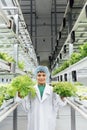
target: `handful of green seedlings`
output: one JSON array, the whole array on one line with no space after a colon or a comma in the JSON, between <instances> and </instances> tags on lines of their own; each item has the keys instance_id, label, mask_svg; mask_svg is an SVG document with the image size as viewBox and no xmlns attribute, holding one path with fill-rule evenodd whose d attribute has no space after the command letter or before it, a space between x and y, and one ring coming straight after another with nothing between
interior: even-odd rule
<instances>
[{"instance_id":1,"label":"handful of green seedlings","mask_svg":"<svg viewBox=\"0 0 87 130\"><path fill-rule=\"evenodd\" d=\"M33 87L35 84L32 80L28 75L21 75L23 76L18 76L13 79L11 83L11 87L9 87L9 94L11 94L11 96L15 96L17 91L19 94L20 92L20 96L23 98L29 94L30 94L31 98L34 98L36 96L36 92L34 87Z\"/></svg>"},{"instance_id":2,"label":"handful of green seedlings","mask_svg":"<svg viewBox=\"0 0 87 130\"><path fill-rule=\"evenodd\" d=\"M76 90L77 92L76 85L75 87L72 83L68 82L53 82L52 84L53 88L53 92L57 93L58 94L62 97L69 97L77 95L76 94Z\"/></svg>"}]
</instances>

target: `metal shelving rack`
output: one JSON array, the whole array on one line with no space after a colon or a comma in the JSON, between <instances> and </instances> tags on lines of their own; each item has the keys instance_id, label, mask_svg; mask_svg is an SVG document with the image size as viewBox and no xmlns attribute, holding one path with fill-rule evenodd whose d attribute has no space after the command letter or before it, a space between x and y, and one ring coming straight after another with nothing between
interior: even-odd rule
<instances>
[{"instance_id":1,"label":"metal shelving rack","mask_svg":"<svg viewBox=\"0 0 87 130\"><path fill-rule=\"evenodd\" d=\"M57 38L56 45L55 43L55 48L51 57L52 64L51 66L51 70L53 70L56 66L59 60L61 60L60 57L61 52L63 56L62 57L66 59L64 60L68 59L69 55L69 43L72 43L71 38L71 33L70 33L73 27L74 26L77 19L81 11L81 10L83 7L86 1L87 0L81 1L83 0L75 1L74 2L71 7L70 5L70 1L72 0L69 0L67 3L67 4L63 18L63 20L60 28L59 31ZM66 44L66 53L62 52L64 51L64 47ZM73 47L76 48L76 47L77 46ZM68 38L68 42L67 40Z\"/></svg>"},{"instance_id":2,"label":"metal shelving rack","mask_svg":"<svg viewBox=\"0 0 87 130\"><path fill-rule=\"evenodd\" d=\"M22 13L20 6L18 2L18 0L4 0L0 0L0 36L0 52L3 52L8 54L8 55L13 57L16 62L14 65L14 63L10 63L6 61L0 59L0 81L4 83L9 83L12 79L13 77L18 75L22 75L26 73L26 71L30 71L31 70L33 74L33 72L35 68L38 64L37 59L32 42L30 38L30 36L27 30L27 29ZM0 108L0 122L4 120L12 111L13 113L13 129L16 130L17 130L17 106L20 104L14 102L10 104L4 107L3 107L2 111ZM25 66L24 71L21 71L18 67L18 61L22 61L23 60L25 64Z\"/></svg>"},{"instance_id":3,"label":"metal shelving rack","mask_svg":"<svg viewBox=\"0 0 87 130\"><path fill-rule=\"evenodd\" d=\"M11 104L0 111L0 122L4 120L10 113L16 109L19 104L20 103L14 103L12 104Z\"/></svg>"},{"instance_id":4,"label":"metal shelving rack","mask_svg":"<svg viewBox=\"0 0 87 130\"><path fill-rule=\"evenodd\" d=\"M62 54L62 59L59 59L59 55L56 57L60 60L58 61L63 63L65 60L69 59L69 58L73 52L78 52L78 46L84 44L87 40L86 34L87 26L87 14L86 16L87 12L86 10L87 8L87 2L86 2L79 15L75 23L68 36L59 54ZM84 84L87 84L86 82L87 74L87 66L86 68L87 62L87 57L78 62L73 65L72 65L68 68L67 68L61 72L60 72L54 76L51 77L56 80L60 80L61 82L61 80L66 81L66 80L69 81L74 81L73 77L75 77L77 78L77 81L80 81ZM66 45L66 53L64 53L64 45ZM85 81L81 81L82 76L85 78ZM56 66L58 64L57 62L57 58L56 60L54 63L54 65L56 61ZM67 77L65 80L64 76ZM74 34L72 33L74 32ZM73 75L74 72L74 76ZM73 37L72 35L73 34Z\"/></svg>"},{"instance_id":5,"label":"metal shelving rack","mask_svg":"<svg viewBox=\"0 0 87 130\"><path fill-rule=\"evenodd\" d=\"M73 71L76 72L76 77L77 81L80 82L81 82L81 79L83 76L85 81L87 77L87 57L86 57L84 58L78 62L72 65L64 70L60 72L54 76L52 76L53 79L61 81L61 75L62 77L62 81L69 81L74 82L74 79L72 79L75 78L75 77L73 77L73 74L72 75ZM83 82L84 85L86 85L86 81L85 83ZM65 79L65 75L66 73L66 77Z\"/></svg>"},{"instance_id":6,"label":"metal shelving rack","mask_svg":"<svg viewBox=\"0 0 87 130\"><path fill-rule=\"evenodd\" d=\"M87 109L86 109L81 105L80 105L74 101L67 98L66 97L66 101L71 108L71 130L76 130L76 114L75 113L76 111L80 113L80 114L83 118L87 119Z\"/></svg>"},{"instance_id":7,"label":"metal shelving rack","mask_svg":"<svg viewBox=\"0 0 87 130\"><path fill-rule=\"evenodd\" d=\"M27 31L25 22L20 8L19 4L17 0L16 0L10 3L11 8L10 6L9 8L9 2L5 1L7 5L7 6L2 4L1 11L1 16L4 18L7 25L6 29L8 30L3 30L3 35L7 36L8 42L8 44L6 44L6 38L4 39L2 39L5 44L4 47L1 43L2 50L8 53L14 57L16 61L22 57L24 54L24 58L26 54L27 59L28 57L28 62L27 64L29 65L25 70L31 69L31 67L32 65L34 69L36 67L38 63L37 64L37 60L33 45L32 44L28 31ZM20 55L20 57L18 57L18 52ZM0 4L3 3L2 0ZM12 28L11 26L10 24L12 24ZM11 21L12 23L8 22ZM1 34L2 36L2 31ZM26 60L25 58L23 59ZM8 50L7 48L8 46ZM10 44L11 43L13 44ZM30 66L30 69L29 67Z\"/></svg>"}]
</instances>

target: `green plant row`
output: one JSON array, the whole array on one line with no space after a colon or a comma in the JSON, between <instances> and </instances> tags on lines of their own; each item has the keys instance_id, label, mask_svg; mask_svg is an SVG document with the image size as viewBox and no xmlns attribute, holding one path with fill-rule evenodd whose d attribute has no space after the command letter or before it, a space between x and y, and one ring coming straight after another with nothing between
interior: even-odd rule
<instances>
[{"instance_id":1,"label":"green plant row","mask_svg":"<svg viewBox=\"0 0 87 130\"><path fill-rule=\"evenodd\" d=\"M2 59L8 62L15 62L15 60L10 56L6 53L2 52L0 52L0 59Z\"/></svg>"},{"instance_id":2,"label":"green plant row","mask_svg":"<svg viewBox=\"0 0 87 130\"><path fill-rule=\"evenodd\" d=\"M65 61L61 66L55 69L54 70L52 73L52 75L55 75L68 67L73 64L79 61L85 57L87 56L87 43L82 44L84 45L79 46L78 50L79 48L79 52L78 53L76 52L72 53L72 54L69 60Z\"/></svg>"},{"instance_id":3,"label":"green plant row","mask_svg":"<svg viewBox=\"0 0 87 130\"><path fill-rule=\"evenodd\" d=\"M1 52L0 53L0 59L2 59L8 62L14 62L15 64L15 61L13 57L8 55L7 53ZM18 67L22 70L23 70L25 65L23 61L19 61L18 63Z\"/></svg>"}]
</instances>

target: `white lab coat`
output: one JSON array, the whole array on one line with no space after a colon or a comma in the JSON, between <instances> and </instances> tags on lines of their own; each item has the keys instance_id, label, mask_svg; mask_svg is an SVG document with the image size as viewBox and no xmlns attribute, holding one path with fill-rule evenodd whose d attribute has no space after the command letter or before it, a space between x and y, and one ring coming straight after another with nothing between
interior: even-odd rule
<instances>
[{"instance_id":1,"label":"white lab coat","mask_svg":"<svg viewBox=\"0 0 87 130\"><path fill-rule=\"evenodd\" d=\"M28 126L27 130L55 130L56 122L56 117L58 109L60 106L64 106L65 105L65 101L64 103L57 94L53 93L53 88L50 86L46 84L43 95L42 100L41 98L39 90L37 85L34 86L36 90L36 97L34 99L30 99L29 96L29 95L24 98L26 99L22 100L22 104L26 112L28 112Z\"/></svg>"}]
</instances>

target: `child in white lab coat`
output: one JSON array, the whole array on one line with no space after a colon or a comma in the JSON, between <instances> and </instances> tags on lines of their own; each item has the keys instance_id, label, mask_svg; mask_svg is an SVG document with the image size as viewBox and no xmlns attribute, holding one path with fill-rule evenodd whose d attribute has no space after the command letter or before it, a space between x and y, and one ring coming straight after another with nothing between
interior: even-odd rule
<instances>
[{"instance_id":1,"label":"child in white lab coat","mask_svg":"<svg viewBox=\"0 0 87 130\"><path fill-rule=\"evenodd\" d=\"M27 130L55 130L56 124L56 120L57 112L59 108L60 107L65 105L66 103L65 101L60 98L60 96L53 92L53 88L48 84L47 85L47 81L49 77L49 71L47 67L45 66L39 66L36 68L35 75L37 80L37 84L33 87L36 89L36 97L33 99L31 99L29 95L24 98L25 99L19 100L21 101L23 106L25 110L28 114L28 126Z\"/></svg>"}]
</instances>

